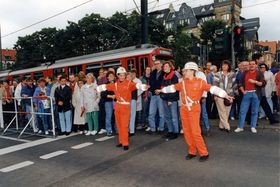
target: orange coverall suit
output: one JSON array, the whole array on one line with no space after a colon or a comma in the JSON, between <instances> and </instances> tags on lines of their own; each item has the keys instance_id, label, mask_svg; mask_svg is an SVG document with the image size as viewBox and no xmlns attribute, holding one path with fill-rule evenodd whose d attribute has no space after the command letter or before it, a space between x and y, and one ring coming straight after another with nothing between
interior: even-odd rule
<instances>
[{"instance_id":1,"label":"orange coverall suit","mask_svg":"<svg viewBox=\"0 0 280 187\"><path fill-rule=\"evenodd\" d=\"M129 145L128 134L128 129L130 117L130 106L132 91L136 90L136 83L126 80L122 81L124 82L117 81L116 83L106 84L106 89L115 93L115 96L117 101L115 107L115 115L119 136L119 143L123 145L123 146L127 146Z\"/></svg>"},{"instance_id":2,"label":"orange coverall suit","mask_svg":"<svg viewBox=\"0 0 280 187\"><path fill-rule=\"evenodd\" d=\"M188 153L194 155L198 152L200 156L204 156L209 155L204 141L201 134L200 121L201 106L199 102L202 96L204 91L209 91L212 85L207 84L204 80L194 77L192 80L184 79L184 85L183 87L183 82L178 83L175 85L175 89L180 92L183 105L180 108L180 113L182 124L185 140L189 147ZM189 102L188 98L184 95L186 94L193 102L191 107L187 107L186 102ZM185 87L185 91L183 88Z\"/></svg>"}]
</instances>

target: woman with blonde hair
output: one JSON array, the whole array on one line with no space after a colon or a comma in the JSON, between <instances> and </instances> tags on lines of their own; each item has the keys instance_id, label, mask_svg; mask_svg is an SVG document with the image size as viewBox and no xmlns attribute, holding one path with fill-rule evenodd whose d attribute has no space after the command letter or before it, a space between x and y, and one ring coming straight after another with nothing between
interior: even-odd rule
<instances>
[{"instance_id":1,"label":"woman with blonde hair","mask_svg":"<svg viewBox=\"0 0 280 187\"><path fill-rule=\"evenodd\" d=\"M84 111L86 115L86 117L88 124L88 130L89 130L86 135L96 135L98 131L98 116L99 106L98 104L100 99L100 95L97 91L97 84L95 78L92 73L88 73L86 76L86 84L82 86L81 90L82 92L81 102L82 104L82 111Z\"/></svg>"}]
</instances>

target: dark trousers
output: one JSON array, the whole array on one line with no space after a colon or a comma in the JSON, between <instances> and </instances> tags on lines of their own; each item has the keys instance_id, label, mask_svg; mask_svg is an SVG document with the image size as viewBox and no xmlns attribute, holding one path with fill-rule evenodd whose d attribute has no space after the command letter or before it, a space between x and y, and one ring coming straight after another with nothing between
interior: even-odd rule
<instances>
[{"instance_id":1,"label":"dark trousers","mask_svg":"<svg viewBox=\"0 0 280 187\"><path fill-rule=\"evenodd\" d=\"M270 122L276 121L275 120L273 114L269 105L265 96L263 96L262 98L261 96L260 105L263 109Z\"/></svg>"},{"instance_id":2,"label":"dark trousers","mask_svg":"<svg viewBox=\"0 0 280 187\"><path fill-rule=\"evenodd\" d=\"M98 115L99 125L99 130L102 129L106 129L105 124L106 113L105 108L105 102L100 102L99 105L99 111Z\"/></svg>"},{"instance_id":3,"label":"dark trousers","mask_svg":"<svg viewBox=\"0 0 280 187\"><path fill-rule=\"evenodd\" d=\"M4 122L5 124L9 124L15 115L16 114L10 113L4 113L3 118L4 118ZM14 105L13 101L12 103L9 103L3 104L3 111L11 111L11 112L15 111Z\"/></svg>"}]
</instances>

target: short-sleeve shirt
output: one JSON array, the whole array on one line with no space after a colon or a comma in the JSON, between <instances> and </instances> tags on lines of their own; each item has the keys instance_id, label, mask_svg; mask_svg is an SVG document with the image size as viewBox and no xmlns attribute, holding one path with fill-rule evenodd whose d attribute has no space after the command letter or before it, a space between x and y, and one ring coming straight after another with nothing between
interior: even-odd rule
<instances>
[{"instance_id":1,"label":"short-sleeve shirt","mask_svg":"<svg viewBox=\"0 0 280 187\"><path fill-rule=\"evenodd\" d=\"M211 86L211 85L206 83L206 81L196 77L195 76L192 80L188 79L185 79L181 82L180 82L175 85L175 89L178 91L180 91L182 102L185 106L186 102L185 92L190 99L194 101L198 101L200 100L202 96L204 91L208 92L210 90ZM186 89L184 92L183 85L183 81L184 81L185 89Z\"/></svg>"},{"instance_id":2,"label":"short-sleeve shirt","mask_svg":"<svg viewBox=\"0 0 280 187\"><path fill-rule=\"evenodd\" d=\"M251 83L248 82L249 78L250 79L256 80L257 75L257 71L252 72L250 71L246 74L245 81L245 91L254 90L256 90L256 88L255 84Z\"/></svg>"},{"instance_id":3,"label":"short-sleeve shirt","mask_svg":"<svg viewBox=\"0 0 280 187\"><path fill-rule=\"evenodd\" d=\"M131 92L137 89L136 87L136 83L126 80L125 80L121 82L119 80L115 83L111 83L106 85L107 90L112 91L114 92L116 97L117 101L122 102L130 102L131 100L131 96L132 96Z\"/></svg>"}]
</instances>

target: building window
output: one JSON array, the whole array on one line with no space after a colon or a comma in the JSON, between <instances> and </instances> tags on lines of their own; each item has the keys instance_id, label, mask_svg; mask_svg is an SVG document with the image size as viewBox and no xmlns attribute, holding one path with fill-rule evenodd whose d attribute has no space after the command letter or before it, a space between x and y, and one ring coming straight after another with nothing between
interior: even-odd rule
<instances>
[{"instance_id":1,"label":"building window","mask_svg":"<svg viewBox=\"0 0 280 187\"><path fill-rule=\"evenodd\" d=\"M219 3L229 1L227 0L218 0Z\"/></svg>"},{"instance_id":2,"label":"building window","mask_svg":"<svg viewBox=\"0 0 280 187\"><path fill-rule=\"evenodd\" d=\"M223 16L222 14L222 19L228 21L226 20L230 20L230 14L224 14Z\"/></svg>"},{"instance_id":3,"label":"building window","mask_svg":"<svg viewBox=\"0 0 280 187\"><path fill-rule=\"evenodd\" d=\"M155 17L158 18L163 18L164 14L159 14Z\"/></svg>"},{"instance_id":4,"label":"building window","mask_svg":"<svg viewBox=\"0 0 280 187\"><path fill-rule=\"evenodd\" d=\"M173 28L173 23L171 21L170 23L166 23L165 27L166 25L166 29L168 29L168 30Z\"/></svg>"}]
</instances>

